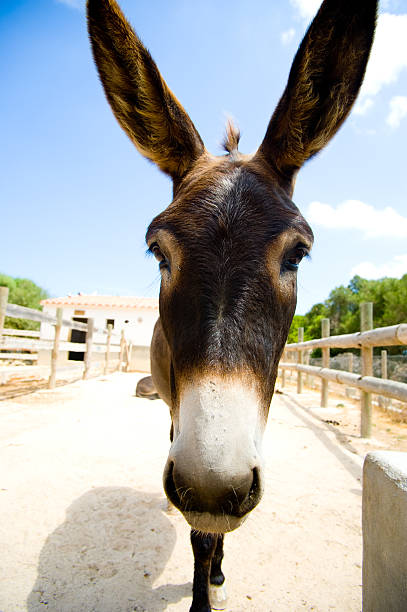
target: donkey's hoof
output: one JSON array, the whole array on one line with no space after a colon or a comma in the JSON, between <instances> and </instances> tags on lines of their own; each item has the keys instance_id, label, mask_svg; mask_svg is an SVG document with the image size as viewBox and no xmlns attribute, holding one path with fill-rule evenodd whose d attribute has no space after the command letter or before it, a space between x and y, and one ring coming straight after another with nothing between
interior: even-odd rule
<instances>
[{"instance_id":1,"label":"donkey's hoof","mask_svg":"<svg viewBox=\"0 0 407 612\"><path fill-rule=\"evenodd\" d=\"M215 585L209 584L209 598L212 610L225 610L227 606L227 596L226 589L224 585Z\"/></svg>"}]
</instances>

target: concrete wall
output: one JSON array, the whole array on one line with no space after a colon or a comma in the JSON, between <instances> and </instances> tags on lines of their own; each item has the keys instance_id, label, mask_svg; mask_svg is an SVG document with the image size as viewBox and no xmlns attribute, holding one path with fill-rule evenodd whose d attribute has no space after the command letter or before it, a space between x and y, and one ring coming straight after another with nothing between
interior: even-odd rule
<instances>
[{"instance_id":1,"label":"concrete wall","mask_svg":"<svg viewBox=\"0 0 407 612\"><path fill-rule=\"evenodd\" d=\"M130 363L129 371L136 371L141 372L150 373L150 346L133 346L132 349Z\"/></svg>"},{"instance_id":2,"label":"concrete wall","mask_svg":"<svg viewBox=\"0 0 407 612\"><path fill-rule=\"evenodd\" d=\"M377 451L367 454L364 465L363 496L363 612L406 612L407 608L407 453L384 451Z\"/></svg>"}]
</instances>

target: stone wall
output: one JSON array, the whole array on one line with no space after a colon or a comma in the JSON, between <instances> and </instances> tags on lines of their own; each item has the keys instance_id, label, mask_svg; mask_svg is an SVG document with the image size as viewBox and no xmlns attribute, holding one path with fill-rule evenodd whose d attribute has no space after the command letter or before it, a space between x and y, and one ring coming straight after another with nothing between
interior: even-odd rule
<instances>
[{"instance_id":1,"label":"stone wall","mask_svg":"<svg viewBox=\"0 0 407 612\"><path fill-rule=\"evenodd\" d=\"M369 452L364 462L363 496L363 612L405 612L407 608L407 453L388 451Z\"/></svg>"}]
</instances>

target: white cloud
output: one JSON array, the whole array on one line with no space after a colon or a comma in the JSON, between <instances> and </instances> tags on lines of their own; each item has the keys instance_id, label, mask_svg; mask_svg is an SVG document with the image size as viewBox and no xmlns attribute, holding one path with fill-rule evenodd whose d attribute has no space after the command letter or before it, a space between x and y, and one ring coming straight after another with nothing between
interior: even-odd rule
<instances>
[{"instance_id":1,"label":"white cloud","mask_svg":"<svg viewBox=\"0 0 407 612\"><path fill-rule=\"evenodd\" d=\"M321 0L290 0L291 4L297 9L301 17L306 20L310 20L317 12L321 4Z\"/></svg>"},{"instance_id":2,"label":"white cloud","mask_svg":"<svg viewBox=\"0 0 407 612\"><path fill-rule=\"evenodd\" d=\"M407 115L407 96L396 96L391 99L390 104L390 111L386 119L386 123L393 128L398 128L402 119Z\"/></svg>"},{"instance_id":3,"label":"white cloud","mask_svg":"<svg viewBox=\"0 0 407 612\"><path fill-rule=\"evenodd\" d=\"M361 89L359 97L354 109L355 114L364 115L373 105L373 99L385 86L396 82L403 70L407 69L407 14L395 14L384 12L379 14L374 42L364 81ZM290 0L291 5L295 8L300 18L309 21L315 16L321 4L321 0ZM388 0L382 3L385 9L391 9L391 2Z\"/></svg>"},{"instance_id":4,"label":"white cloud","mask_svg":"<svg viewBox=\"0 0 407 612\"><path fill-rule=\"evenodd\" d=\"M407 14L399 15L387 13L383 13L379 15L375 38L364 81L361 90L358 102L355 109L356 114L363 114L373 105L367 102L378 94L384 86L396 82L403 70L407 69L407 47L406 43L407 35Z\"/></svg>"},{"instance_id":5,"label":"white cloud","mask_svg":"<svg viewBox=\"0 0 407 612\"><path fill-rule=\"evenodd\" d=\"M371 279L376 279L386 277L384 276L399 278L407 273L407 254L395 256L391 261L380 264L375 264L371 262L363 262L353 267L350 273L351 276L358 275L364 278Z\"/></svg>"},{"instance_id":6,"label":"white cloud","mask_svg":"<svg viewBox=\"0 0 407 612\"><path fill-rule=\"evenodd\" d=\"M354 112L355 114L359 115L363 115L372 107L374 103L372 99L373 98L364 98L366 99L362 99L355 105Z\"/></svg>"},{"instance_id":7,"label":"white cloud","mask_svg":"<svg viewBox=\"0 0 407 612\"><path fill-rule=\"evenodd\" d=\"M295 29L291 28L281 33L281 40L282 44L286 46L287 45L291 43L295 35Z\"/></svg>"},{"instance_id":8,"label":"white cloud","mask_svg":"<svg viewBox=\"0 0 407 612\"><path fill-rule=\"evenodd\" d=\"M391 207L386 207L379 210L370 205L358 200L347 200L338 205L336 208L328 204L315 201L309 205L306 217L309 223L332 229L360 230L365 238L391 237L396 238L407 238L407 217L404 217Z\"/></svg>"}]
</instances>

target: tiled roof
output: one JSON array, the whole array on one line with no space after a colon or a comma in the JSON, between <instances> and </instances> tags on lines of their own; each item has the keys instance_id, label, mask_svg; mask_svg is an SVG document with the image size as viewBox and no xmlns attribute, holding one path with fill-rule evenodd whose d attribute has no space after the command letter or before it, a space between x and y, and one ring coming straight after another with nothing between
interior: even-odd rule
<instances>
[{"instance_id":1,"label":"tiled roof","mask_svg":"<svg viewBox=\"0 0 407 612\"><path fill-rule=\"evenodd\" d=\"M123 296L89 295L77 294L79 295L70 295L65 297L51 298L42 300L41 304L45 306L72 306L79 307L111 309L119 308L128 309L149 310L158 311L158 299L149 297Z\"/></svg>"}]
</instances>

